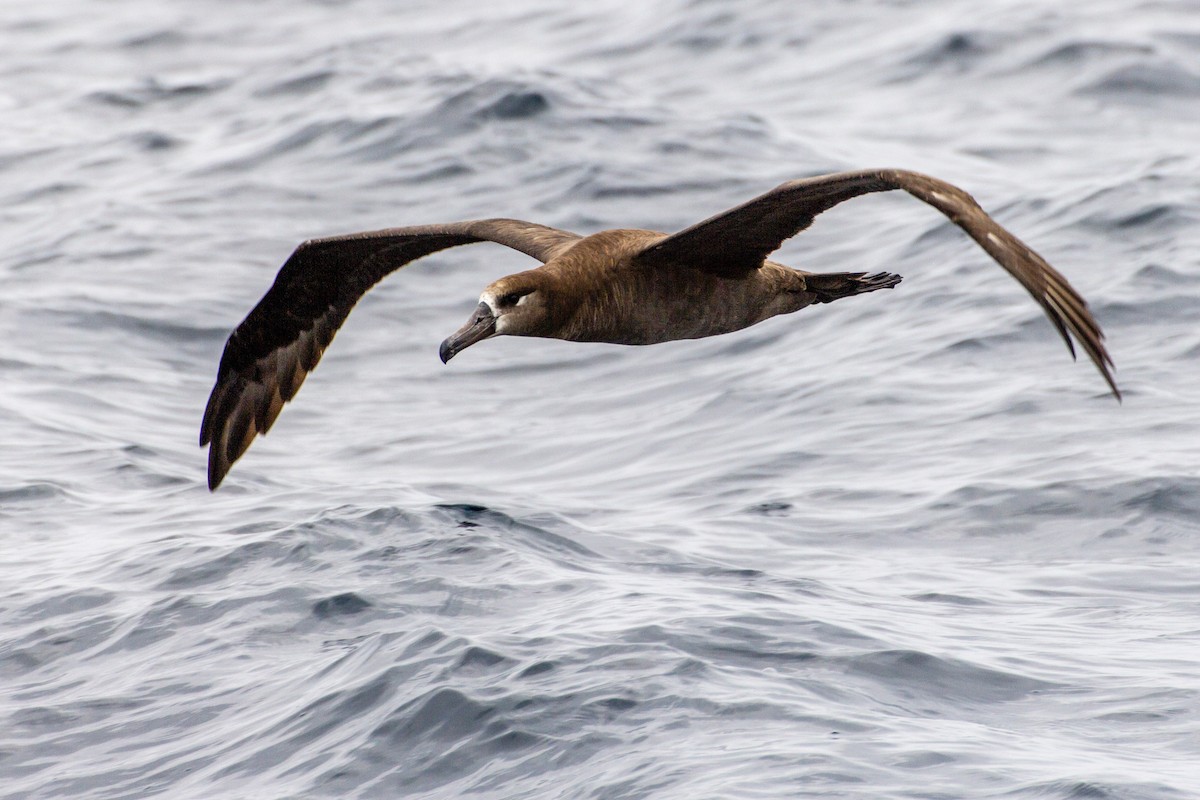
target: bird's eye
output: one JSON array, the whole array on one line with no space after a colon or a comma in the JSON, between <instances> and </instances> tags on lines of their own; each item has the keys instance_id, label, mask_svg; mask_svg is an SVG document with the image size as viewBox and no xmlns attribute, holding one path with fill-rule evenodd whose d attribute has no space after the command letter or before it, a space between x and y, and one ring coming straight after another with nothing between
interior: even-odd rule
<instances>
[{"instance_id":1,"label":"bird's eye","mask_svg":"<svg viewBox=\"0 0 1200 800\"><path fill-rule=\"evenodd\" d=\"M521 296L520 294L514 292L505 295L500 298L500 306L512 306L517 304Z\"/></svg>"}]
</instances>

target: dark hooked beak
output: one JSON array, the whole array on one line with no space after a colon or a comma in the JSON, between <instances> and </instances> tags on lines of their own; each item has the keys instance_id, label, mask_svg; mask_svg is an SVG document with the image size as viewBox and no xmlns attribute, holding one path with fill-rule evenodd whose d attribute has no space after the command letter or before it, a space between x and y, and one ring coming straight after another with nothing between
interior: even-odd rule
<instances>
[{"instance_id":1,"label":"dark hooked beak","mask_svg":"<svg viewBox=\"0 0 1200 800\"><path fill-rule=\"evenodd\" d=\"M481 302L465 325L441 343L439 353L441 360L446 363L461 351L474 344L493 335L496 328L496 319L488 305Z\"/></svg>"}]
</instances>

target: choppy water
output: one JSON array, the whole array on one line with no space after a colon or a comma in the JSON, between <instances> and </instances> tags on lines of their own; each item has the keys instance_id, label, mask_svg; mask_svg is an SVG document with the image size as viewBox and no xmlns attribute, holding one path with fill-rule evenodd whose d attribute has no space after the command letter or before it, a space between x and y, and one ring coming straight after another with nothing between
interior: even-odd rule
<instances>
[{"instance_id":1,"label":"choppy water","mask_svg":"<svg viewBox=\"0 0 1200 800\"><path fill-rule=\"evenodd\" d=\"M1195 2L797 2L385 3L63 1L0 7L0 339L0 777L2 798L751 798L1186 798L1200 795L1200 14ZM723 338L643 348L500 339L440 365L436 344L466 318L482 285L530 262L497 246L453 250L398 274L363 301L294 405L210 496L195 435L224 340L302 238L405 224L506 214L587 232L618 225L676 229L795 176L866 166L905 166L958 182L1073 279L1105 326L1127 402L1114 403L1089 364L1072 364L1037 307L940 215L905 197L867 197L829 213L781 256L812 269L896 270L907 277L898 290L815 308Z\"/></svg>"}]
</instances>

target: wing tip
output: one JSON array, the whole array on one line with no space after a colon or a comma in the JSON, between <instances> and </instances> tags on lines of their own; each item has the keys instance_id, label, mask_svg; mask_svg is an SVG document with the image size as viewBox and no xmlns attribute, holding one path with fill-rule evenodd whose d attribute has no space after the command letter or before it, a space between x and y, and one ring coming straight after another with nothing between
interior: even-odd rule
<instances>
[{"instance_id":1,"label":"wing tip","mask_svg":"<svg viewBox=\"0 0 1200 800\"><path fill-rule=\"evenodd\" d=\"M207 485L210 493L215 492L220 485L225 474L214 470L210 467L207 478Z\"/></svg>"},{"instance_id":2,"label":"wing tip","mask_svg":"<svg viewBox=\"0 0 1200 800\"><path fill-rule=\"evenodd\" d=\"M1112 373L1115 368L1114 362L1104 345L1103 335L1097 326L1095 338L1091 339L1082 335L1075 325L1066 325L1063 320L1052 315L1051 320L1059 330L1068 348L1073 360L1078 361L1077 355L1072 336L1077 340L1087 353L1090 359L1106 383L1112 395L1119 403L1123 404L1123 396ZM1066 332L1069 326L1071 335Z\"/></svg>"},{"instance_id":3,"label":"wing tip","mask_svg":"<svg viewBox=\"0 0 1200 800\"><path fill-rule=\"evenodd\" d=\"M1103 368L1101 372L1114 398L1119 404L1123 405L1123 396L1113 376L1108 368ZM1108 360L1109 365L1111 365L1111 360Z\"/></svg>"},{"instance_id":4,"label":"wing tip","mask_svg":"<svg viewBox=\"0 0 1200 800\"><path fill-rule=\"evenodd\" d=\"M227 430L226 435L212 440L209 444L209 449L207 467L207 485L210 492L215 492L227 474L232 464L226 453L227 445L222 440L227 437Z\"/></svg>"}]
</instances>

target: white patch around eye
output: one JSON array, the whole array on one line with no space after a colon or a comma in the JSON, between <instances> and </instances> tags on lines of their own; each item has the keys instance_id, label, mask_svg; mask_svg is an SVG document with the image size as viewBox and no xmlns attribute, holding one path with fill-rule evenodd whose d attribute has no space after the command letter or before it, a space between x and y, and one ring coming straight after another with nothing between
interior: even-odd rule
<instances>
[{"instance_id":1,"label":"white patch around eye","mask_svg":"<svg viewBox=\"0 0 1200 800\"><path fill-rule=\"evenodd\" d=\"M498 307L499 305L495 298L489 293L485 292L479 297L479 302L487 305L494 316L499 316L498 311Z\"/></svg>"},{"instance_id":2,"label":"white patch around eye","mask_svg":"<svg viewBox=\"0 0 1200 800\"><path fill-rule=\"evenodd\" d=\"M521 295L517 301L516 305L519 306L524 305L532 293Z\"/></svg>"}]
</instances>

